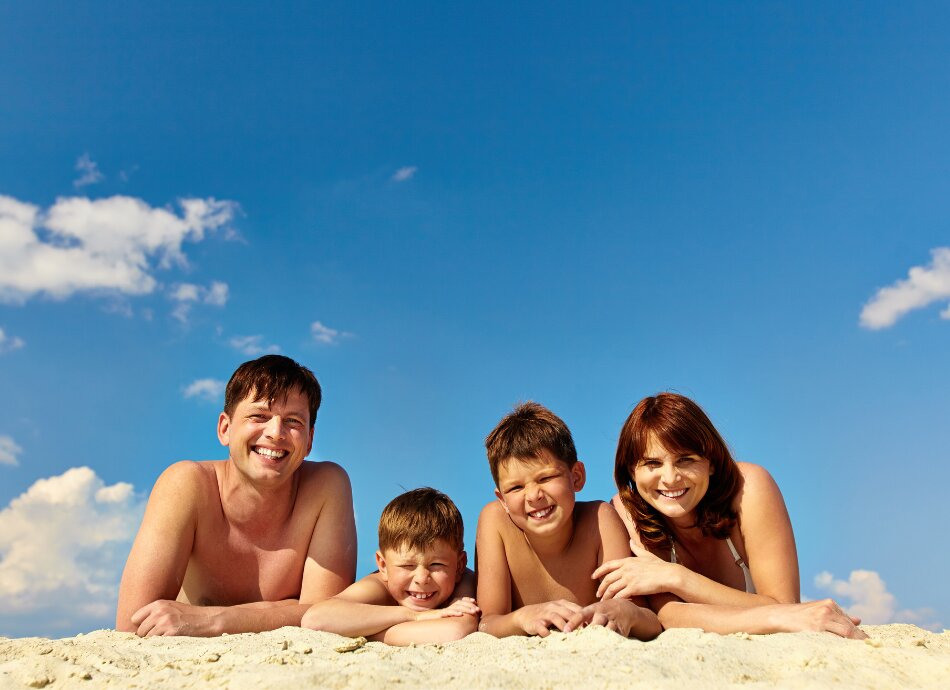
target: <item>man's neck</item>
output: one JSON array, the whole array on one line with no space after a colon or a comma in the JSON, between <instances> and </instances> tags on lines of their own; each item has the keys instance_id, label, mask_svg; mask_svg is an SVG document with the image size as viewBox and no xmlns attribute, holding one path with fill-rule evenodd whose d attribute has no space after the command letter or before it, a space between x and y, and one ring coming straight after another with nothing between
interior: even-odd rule
<instances>
[{"instance_id":1,"label":"man's neck","mask_svg":"<svg viewBox=\"0 0 950 690\"><path fill-rule=\"evenodd\" d=\"M294 507L299 479L300 468L284 481L277 484L265 484L253 481L238 470L230 460L225 462L219 477L219 483L222 509L228 522L243 532L268 534L277 528L288 523Z\"/></svg>"}]
</instances>

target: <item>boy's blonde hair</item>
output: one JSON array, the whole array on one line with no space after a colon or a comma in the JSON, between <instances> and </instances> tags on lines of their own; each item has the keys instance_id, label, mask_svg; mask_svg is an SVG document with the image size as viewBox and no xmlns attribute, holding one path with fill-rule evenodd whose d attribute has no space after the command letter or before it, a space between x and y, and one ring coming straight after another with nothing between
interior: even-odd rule
<instances>
[{"instance_id":1,"label":"boy's blonde hair","mask_svg":"<svg viewBox=\"0 0 950 690\"><path fill-rule=\"evenodd\" d=\"M406 547L423 550L430 547L436 540L445 540L454 550L463 551L464 531L462 517L457 507L447 495L432 488L424 487L409 491L398 496L385 507L380 518L378 533L380 550L395 549Z\"/></svg>"},{"instance_id":2,"label":"boy's blonde hair","mask_svg":"<svg viewBox=\"0 0 950 690\"><path fill-rule=\"evenodd\" d=\"M565 423L549 409L536 402L529 401L517 405L512 412L505 416L487 437L485 443L491 474L497 487L499 479L499 466L512 458L525 460L538 458L545 449L571 469L577 462L577 454L571 433Z\"/></svg>"}]
</instances>

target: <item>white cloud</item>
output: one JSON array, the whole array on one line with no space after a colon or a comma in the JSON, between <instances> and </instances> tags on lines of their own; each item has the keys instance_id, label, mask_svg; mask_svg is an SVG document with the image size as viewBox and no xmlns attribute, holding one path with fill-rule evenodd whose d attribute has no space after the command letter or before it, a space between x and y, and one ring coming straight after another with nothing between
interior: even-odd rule
<instances>
[{"instance_id":1,"label":"white cloud","mask_svg":"<svg viewBox=\"0 0 950 690\"><path fill-rule=\"evenodd\" d=\"M19 464L17 456L22 452L22 448L10 437L5 435L0 435L0 465L16 466Z\"/></svg>"},{"instance_id":2,"label":"white cloud","mask_svg":"<svg viewBox=\"0 0 950 690\"><path fill-rule=\"evenodd\" d=\"M152 293L157 287L154 270L188 266L181 244L201 241L207 233L218 229L230 222L237 208L233 202L210 199L180 199L181 214L162 208L153 208L140 199L118 196L94 200L84 197L60 198L45 213L37 206L0 194L0 301L20 304L40 293L61 300L81 291L104 291L136 295Z\"/></svg>"},{"instance_id":3,"label":"white cloud","mask_svg":"<svg viewBox=\"0 0 950 690\"><path fill-rule=\"evenodd\" d=\"M104 175L99 171L97 163L91 159L88 153L84 153L76 162L75 169L81 173L80 177L73 181L74 187L78 188L89 185L98 183L104 179Z\"/></svg>"},{"instance_id":4,"label":"white cloud","mask_svg":"<svg viewBox=\"0 0 950 690\"><path fill-rule=\"evenodd\" d=\"M942 625L935 620L935 613L932 609L924 608L915 610L899 609L895 596L887 590L886 584L877 572L866 570L854 570L847 581L834 579L833 575L826 571L819 573L814 579L814 585L836 599L846 598L852 603L840 602L850 614L858 617L866 624L911 623L932 630L942 629Z\"/></svg>"},{"instance_id":5,"label":"white cloud","mask_svg":"<svg viewBox=\"0 0 950 690\"><path fill-rule=\"evenodd\" d=\"M340 331L326 326L319 321L316 321L311 324L311 335L316 342L324 344L336 344L342 338L353 336L350 332Z\"/></svg>"},{"instance_id":6,"label":"white cloud","mask_svg":"<svg viewBox=\"0 0 950 690\"><path fill-rule=\"evenodd\" d=\"M950 247L941 247L931 250L932 260L928 266L915 266L909 270L907 279L900 280L889 286L879 289L873 298L864 305L860 317L860 324L865 328L876 330L890 327L910 311L926 307L934 302L950 298ZM950 319L950 305L939 315L945 319Z\"/></svg>"},{"instance_id":7,"label":"white cloud","mask_svg":"<svg viewBox=\"0 0 950 690\"><path fill-rule=\"evenodd\" d=\"M24 347L25 343L21 338L14 336L8 336L2 328L0 328L0 354L4 354Z\"/></svg>"},{"instance_id":8,"label":"white cloud","mask_svg":"<svg viewBox=\"0 0 950 690\"><path fill-rule=\"evenodd\" d=\"M409 180L414 176L418 169L416 166L407 166L399 168L392 176L391 180L395 182L401 182Z\"/></svg>"},{"instance_id":9,"label":"white cloud","mask_svg":"<svg viewBox=\"0 0 950 690\"><path fill-rule=\"evenodd\" d=\"M121 482L108 487L89 467L77 467L58 476L37 480L26 492L15 498L0 513L0 616L28 616L33 628L76 626L88 629L104 625L111 626L114 617L119 578L132 539L141 520L144 504L134 493L132 485Z\"/></svg>"},{"instance_id":10,"label":"white cloud","mask_svg":"<svg viewBox=\"0 0 950 690\"><path fill-rule=\"evenodd\" d=\"M226 383L216 379L208 378L195 380L184 388L183 394L185 398L197 398L212 402L219 401L224 393Z\"/></svg>"},{"instance_id":11,"label":"white cloud","mask_svg":"<svg viewBox=\"0 0 950 690\"><path fill-rule=\"evenodd\" d=\"M207 287L189 283L180 283L172 286L168 293L170 298L179 303L172 312L172 316L183 323L187 321L193 303L203 303L208 305L221 307L226 304L229 294L229 288L227 284L219 281L214 281Z\"/></svg>"},{"instance_id":12,"label":"white cloud","mask_svg":"<svg viewBox=\"0 0 950 690\"><path fill-rule=\"evenodd\" d=\"M249 336L235 336L229 339L229 345L234 348L247 355L260 355L266 353L276 353L280 352L280 348L277 344L263 345L263 335L251 335Z\"/></svg>"}]
</instances>

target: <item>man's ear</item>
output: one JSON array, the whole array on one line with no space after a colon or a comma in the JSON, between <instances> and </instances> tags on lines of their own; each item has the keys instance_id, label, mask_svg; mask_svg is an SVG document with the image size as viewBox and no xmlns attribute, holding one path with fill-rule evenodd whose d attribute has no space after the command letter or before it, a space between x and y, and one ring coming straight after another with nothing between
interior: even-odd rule
<instances>
[{"instance_id":1,"label":"man's ear","mask_svg":"<svg viewBox=\"0 0 950 690\"><path fill-rule=\"evenodd\" d=\"M458 584L461 580L465 572L467 564L467 555L464 549L460 551L458 558L457 570L455 578L455 583Z\"/></svg>"},{"instance_id":2,"label":"man's ear","mask_svg":"<svg viewBox=\"0 0 950 690\"><path fill-rule=\"evenodd\" d=\"M217 427L217 434L219 442L224 446L229 446L230 441L229 436L231 421L229 415L222 411L219 416Z\"/></svg>"},{"instance_id":3,"label":"man's ear","mask_svg":"<svg viewBox=\"0 0 950 690\"><path fill-rule=\"evenodd\" d=\"M308 457L310 454L312 449L314 437L314 429L312 426L310 429L307 450L304 457Z\"/></svg>"},{"instance_id":4,"label":"man's ear","mask_svg":"<svg viewBox=\"0 0 950 690\"><path fill-rule=\"evenodd\" d=\"M509 510L503 498L503 495L497 487L494 492L497 499L501 504L505 510L506 514L509 514Z\"/></svg>"},{"instance_id":5,"label":"man's ear","mask_svg":"<svg viewBox=\"0 0 950 690\"><path fill-rule=\"evenodd\" d=\"M586 469L581 461L578 460L571 469L571 475L573 488L576 493L582 490L586 482Z\"/></svg>"},{"instance_id":6,"label":"man's ear","mask_svg":"<svg viewBox=\"0 0 950 690\"><path fill-rule=\"evenodd\" d=\"M388 578L386 568L386 562L384 557L381 551L377 550L375 554L376 563L381 577L384 582L388 582Z\"/></svg>"}]
</instances>

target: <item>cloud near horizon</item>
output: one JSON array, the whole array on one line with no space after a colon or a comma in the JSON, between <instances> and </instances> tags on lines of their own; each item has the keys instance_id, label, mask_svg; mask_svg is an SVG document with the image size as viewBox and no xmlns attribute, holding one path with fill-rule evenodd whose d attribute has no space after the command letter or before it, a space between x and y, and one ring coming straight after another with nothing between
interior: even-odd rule
<instances>
[{"instance_id":1,"label":"cloud near horizon","mask_svg":"<svg viewBox=\"0 0 950 690\"><path fill-rule=\"evenodd\" d=\"M864 624L910 623L929 630L942 629L942 624L936 620L936 612L928 607L915 610L899 609L896 597L887 590L886 584L877 572L866 570L853 570L847 580L836 580L830 572L825 571L818 574L814 579L814 585L836 599L845 598L851 601L839 602L847 612L860 618Z\"/></svg>"},{"instance_id":2,"label":"cloud near horizon","mask_svg":"<svg viewBox=\"0 0 950 690\"><path fill-rule=\"evenodd\" d=\"M879 330L893 326L897 321L911 311L926 307L935 302L950 299L950 247L939 247L931 251L932 260L928 266L913 266L908 273L908 277L878 290L874 297L865 304L860 315L860 323L862 327L872 330ZM941 318L950 320L950 303L940 314Z\"/></svg>"},{"instance_id":3,"label":"cloud near horizon","mask_svg":"<svg viewBox=\"0 0 950 690\"><path fill-rule=\"evenodd\" d=\"M0 303L21 304L40 294L55 299L65 299L79 292L104 292L143 296L155 292L158 282L153 274L156 269L185 268L189 264L182 249L183 242L199 242L209 233L227 226L238 208L235 202L193 198L179 200L181 215L164 208L154 208L138 198L116 196L94 200L86 197L60 198L45 211L34 205L0 194Z\"/></svg>"},{"instance_id":4,"label":"cloud near horizon","mask_svg":"<svg viewBox=\"0 0 950 690\"><path fill-rule=\"evenodd\" d=\"M226 385L224 381L210 378L196 380L186 386L183 391L185 399L194 398L211 402L221 401Z\"/></svg>"},{"instance_id":5,"label":"cloud near horizon","mask_svg":"<svg viewBox=\"0 0 950 690\"><path fill-rule=\"evenodd\" d=\"M123 482L107 486L90 467L75 467L60 475L38 480L26 492L15 498L0 513L0 618L8 617L8 626L17 618L26 621L31 630L48 634L54 629L90 629L113 624L121 570L144 511L144 499L135 495L133 485Z\"/></svg>"}]
</instances>

